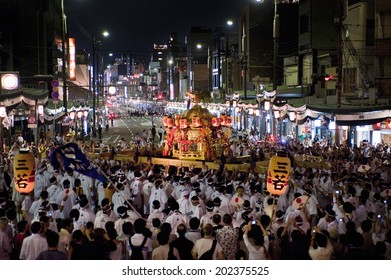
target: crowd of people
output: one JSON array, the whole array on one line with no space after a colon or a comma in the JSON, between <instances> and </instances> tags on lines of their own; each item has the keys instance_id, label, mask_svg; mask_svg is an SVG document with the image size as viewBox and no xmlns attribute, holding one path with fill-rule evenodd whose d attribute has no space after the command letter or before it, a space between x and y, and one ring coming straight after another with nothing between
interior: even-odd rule
<instances>
[{"instance_id":1,"label":"crowd of people","mask_svg":"<svg viewBox=\"0 0 391 280\"><path fill-rule=\"evenodd\" d=\"M230 157L249 155L253 162L266 159L267 154L272 155L283 149L291 160L292 168L288 186L284 194L276 197L268 192L266 186L266 172L258 170L254 164L246 171L230 170L222 163L218 169L211 169L205 161L201 167L166 166L139 162L131 158L125 161L97 159L90 159L95 168L107 178L105 182L84 175L75 168L65 167L54 170L49 157L51 151L65 144L63 139L37 146L17 142L3 152L0 161L0 259L32 259L89 260L93 259L116 260L146 259L161 260L173 259L182 260L196 259L255 260L259 259L290 260L391 259L390 205L391 201L390 148L383 144L376 147L343 145L330 147L317 145L307 146L297 143L281 146L276 143L250 143L241 138L232 142ZM13 184L13 158L22 146L30 148L36 157L35 190L28 194L21 194L15 191ZM329 164L321 167L314 165L300 166L295 162L303 156L318 157ZM92 147L86 144L81 149L87 153Z\"/></svg>"}]
</instances>

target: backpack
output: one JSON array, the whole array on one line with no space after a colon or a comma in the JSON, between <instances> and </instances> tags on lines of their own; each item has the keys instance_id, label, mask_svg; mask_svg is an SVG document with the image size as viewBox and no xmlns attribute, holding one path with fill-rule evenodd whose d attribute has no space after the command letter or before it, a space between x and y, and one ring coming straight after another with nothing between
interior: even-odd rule
<instances>
[{"instance_id":1,"label":"backpack","mask_svg":"<svg viewBox=\"0 0 391 280\"><path fill-rule=\"evenodd\" d=\"M134 246L131 242L130 237L129 240L129 244L131 248L132 252L130 258L132 260L144 260L143 254L142 251L145 244L147 240L147 237L144 237L144 239L141 245L139 246Z\"/></svg>"},{"instance_id":2,"label":"backpack","mask_svg":"<svg viewBox=\"0 0 391 280\"><path fill-rule=\"evenodd\" d=\"M202 254L199 258L199 260L213 260L213 256L217 242L216 240L213 240L213 243L211 249Z\"/></svg>"}]
</instances>

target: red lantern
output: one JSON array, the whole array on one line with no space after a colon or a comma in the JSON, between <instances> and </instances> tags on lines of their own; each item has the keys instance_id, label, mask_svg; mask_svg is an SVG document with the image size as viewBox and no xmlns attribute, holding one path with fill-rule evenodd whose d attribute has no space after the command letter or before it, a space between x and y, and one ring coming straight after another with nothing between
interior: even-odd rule
<instances>
[{"instance_id":1,"label":"red lantern","mask_svg":"<svg viewBox=\"0 0 391 280\"><path fill-rule=\"evenodd\" d=\"M218 127L220 124L220 119L216 117L213 117L212 120L212 126L214 127Z\"/></svg>"},{"instance_id":2,"label":"red lantern","mask_svg":"<svg viewBox=\"0 0 391 280\"><path fill-rule=\"evenodd\" d=\"M226 125L227 126L231 126L232 122L232 118L229 116L227 116Z\"/></svg>"},{"instance_id":3,"label":"red lantern","mask_svg":"<svg viewBox=\"0 0 391 280\"><path fill-rule=\"evenodd\" d=\"M27 150L20 150L19 153L15 155L14 160L14 183L16 191L20 193L28 194L34 190L35 182L35 162L34 155Z\"/></svg>"},{"instance_id":4,"label":"red lantern","mask_svg":"<svg viewBox=\"0 0 391 280\"><path fill-rule=\"evenodd\" d=\"M163 116L163 117L162 121L164 126L167 126L167 121L168 117L167 116Z\"/></svg>"},{"instance_id":5,"label":"red lantern","mask_svg":"<svg viewBox=\"0 0 391 280\"><path fill-rule=\"evenodd\" d=\"M221 117L220 120L222 126L226 126L227 124L227 115L226 117L225 115Z\"/></svg>"},{"instance_id":6,"label":"red lantern","mask_svg":"<svg viewBox=\"0 0 391 280\"><path fill-rule=\"evenodd\" d=\"M170 129L171 128L174 126L174 120L171 118L167 118L167 125Z\"/></svg>"},{"instance_id":7,"label":"red lantern","mask_svg":"<svg viewBox=\"0 0 391 280\"><path fill-rule=\"evenodd\" d=\"M179 123L182 117L181 114L175 114L175 126L179 126Z\"/></svg>"},{"instance_id":8,"label":"red lantern","mask_svg":"<svg viewBox=\"0 0 391 280\"><path fill-rule=\"evenodd\" d=\"M193 117L192 119L192 123L193 127L200 127L201 125L201 121L199 117Z\"/></svg>"},{"instance_id":9,"label":"red lantern","mask_svg":"<svg viewBox=\"0 0 391 280\"><path fill-rule=\"evenodd\" d=\"M187 119L181 119L179 122L180 125L179 125L181 129L185 129L189 126L188 125Z\"/></svg>"}]
</instances>

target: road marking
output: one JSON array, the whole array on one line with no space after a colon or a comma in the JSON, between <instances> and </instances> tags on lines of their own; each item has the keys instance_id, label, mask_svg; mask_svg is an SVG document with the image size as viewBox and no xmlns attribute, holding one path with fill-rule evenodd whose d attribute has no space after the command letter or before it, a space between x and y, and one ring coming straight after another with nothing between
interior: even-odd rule
<instances>
[{"instance_id":1,"label":"road marking","mask_svg":"<svg viewBox=\"0 0 391 280\"><path fill-rule=\"evenodd\" d=\"M113 142L114 143L116 143L121 136L119 135L118 135Z\"/></svg>"},{"instance_id":2,"label":"road marking","mask_svg":"<svg viewBox=\"0 0 391 280\"><path fill-rule=\"evenodd\" d=\"M128 126L128 124L121 119L121 120L126 128L127 128L131 135L132 134L133 135L132 129Z\"/></svg>"}]
</instances>

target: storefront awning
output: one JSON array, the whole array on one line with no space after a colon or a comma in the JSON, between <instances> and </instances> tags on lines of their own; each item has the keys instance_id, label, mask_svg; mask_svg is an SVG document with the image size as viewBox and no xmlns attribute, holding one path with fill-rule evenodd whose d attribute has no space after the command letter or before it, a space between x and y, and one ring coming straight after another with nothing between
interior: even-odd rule
<instances>
[{"instance_id":1,"label":"storefront awning","mask_svg":"<svg viewBox=\"0 0 391 280\"><path fill-rule=\"evenodd\" d=\"M30 106L36 105L36 101L38 101L38 104L45 104L48 99L48 90L41 89L22 87L18 90L14 91L1 91L0 98L0 105L7 107L12 109L22 102Z\"/></svg>"}]
</instances>

